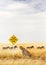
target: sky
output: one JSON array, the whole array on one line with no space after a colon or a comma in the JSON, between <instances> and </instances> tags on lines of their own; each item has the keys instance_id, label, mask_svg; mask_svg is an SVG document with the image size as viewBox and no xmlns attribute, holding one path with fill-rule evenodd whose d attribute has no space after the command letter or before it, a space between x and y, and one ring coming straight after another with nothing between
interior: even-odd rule
<instances>
[{"instance_id":1,"label":"sky","mask_svg":"<svg viewBox=\"0 0 46 65\"><path fill-rule=\"evenodd\" d=\"M18 38L18 42L46 42L46 0L0 0L0 42L5 43L9 43L9 39L13 34Z\"/></svg>"}]
</instances>

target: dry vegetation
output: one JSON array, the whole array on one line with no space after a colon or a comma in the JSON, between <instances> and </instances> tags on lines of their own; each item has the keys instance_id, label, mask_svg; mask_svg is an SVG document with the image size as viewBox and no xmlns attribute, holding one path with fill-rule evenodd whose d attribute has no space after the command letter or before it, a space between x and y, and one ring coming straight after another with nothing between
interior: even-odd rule
<instances>
[{"instance_id":1,"label":"dry vegetation","mask_svg":"<svg viewBox=\"0 0 46 65\"><path fill-rule=\"evenodd\" d=\"M4 47L8 47L6 46L14 47L14 46L7 44L0 44L0 65L46 65L46 43L25 43L23 44L16 44L17 48L14 49L14 48L9 49L11 48L6 49L8 50L4 49L2 48ZM20 46L24 47L26 50L30 52L31 56L32 57L28 57L26 54L28 53L25 53L25 55L23 55L22 50L21 51ZM26 48L29 47L32 46L31 48Z\"/></svg>"},{"instance_id":2,"label":"dry vegetation","mask_svg":"<svg viewBox=\"0 0 46 65\"><path fill-rule=\"evenodd\" d=\"M4 59L6 60L0 60L0 65L46 65L46 60L42 61L44 60L40 60L34 59L36 60L28 59L16 59L12 60L14 59L8 59L10 60Z\"/></svg>"}]
</instances>

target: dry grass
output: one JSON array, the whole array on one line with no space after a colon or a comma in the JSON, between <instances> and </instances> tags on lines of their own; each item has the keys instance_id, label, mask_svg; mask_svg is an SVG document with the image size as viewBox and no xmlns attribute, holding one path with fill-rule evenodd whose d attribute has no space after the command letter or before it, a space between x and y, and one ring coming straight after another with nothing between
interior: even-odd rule
<instances>
[{"instance_id":1,"label":"dry grass","mask_svg":"<svg viewBox=\"0 0 46 65\"><path fill-rule=\"evenodd\" d=\"M3 59L5 60L0 60L0 65L46 65L46 60L42 61L44 60L39 60L35 59L37 60L27 59L15 59L14 60L12 59L7 60L9 59Z\"/></svg>"},{"instance_id":2,"label":"dry grass","mask_svg":"<svg viewBox=\"0 0 46 65\"><path fill-rule=\"evenodd\" d=\"M46 65L46 48L46 43L30 43L18 44L19 43L16 44L18 48L10 50L10 49L4 50L1 48L7 46L5 47L9 46L13 46L9 44L0 44L0 65ZM22 56L22 52L19 48L19 46L22 46L26 49L31 53L32 57L30 58L22 58L23 54ZM27 46L32 46L33 44L34 48L29 50L30 49L27 49ZM37 49L38 46L44 46L45 48L43 49ZM14 57L17 56L22 57L19 59L16 58L12 59L13 56ZM4 58L5 59L2 58L3 56ZM11 57L11 58L7 58L10 57Z\"/></svg>"}]
</instances>

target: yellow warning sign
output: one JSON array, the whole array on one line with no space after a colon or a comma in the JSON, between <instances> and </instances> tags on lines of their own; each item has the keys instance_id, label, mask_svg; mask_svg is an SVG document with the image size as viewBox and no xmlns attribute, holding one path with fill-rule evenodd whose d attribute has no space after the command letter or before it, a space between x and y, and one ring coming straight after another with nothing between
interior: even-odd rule
<instances>
[{"instance_id":1,"label":"yellow warning sign","mask_svg":"<svg viewBox=\"0 0 46 65\"><path fill-rule=\"evenodd\" d=\"M10 42L14 45L18 40L18 38L14 35L12 35L9 39Z\"/></svg>"}]
</instances>

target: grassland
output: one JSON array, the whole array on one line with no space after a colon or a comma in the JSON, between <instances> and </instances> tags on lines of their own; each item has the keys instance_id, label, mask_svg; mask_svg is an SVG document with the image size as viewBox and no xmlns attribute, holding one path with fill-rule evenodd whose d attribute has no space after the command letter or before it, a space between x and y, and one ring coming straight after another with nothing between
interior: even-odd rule
<instances>
[{"instance_id":1,"label":"grassland","mask_svg":"<svg viewBox=\"0 0 46 65\"><path fill-rule=\"evenodd\" d=\"M46 60L42 60L34 59L36 60L28 59L13 59L15 60L11 59L8 60L6 59L2 60L0 60L0 65L46 65Z\"/></svg>"},{"instance_id":2,"label":"grassland","mask_svg":"<svg viewBox=\"0 0 46 65\"><path fill-rule=\"evenodd\" d=\"M18 44L17 42L16 46L17 44L17 48L16 49L12 48L14 49L10 49L4 50L3 47L8 47L6 46L15 47L13 45L9 44L0 44L0 65L46 65L46 43L38 43L34 42L36 43L22 43ZM22 52L19 47L19 46L23 46L24 48L30 52L31 56L30 58L29 58L25 56L24 58ZM31 47L29 46L34 46L34 48L27 49L27 47ZM40 49L36 47L40 47L43 46L45 47L41 49ZM19 58L15 58L15 56L21 57Z\"/></svg>"}]
</instances>

